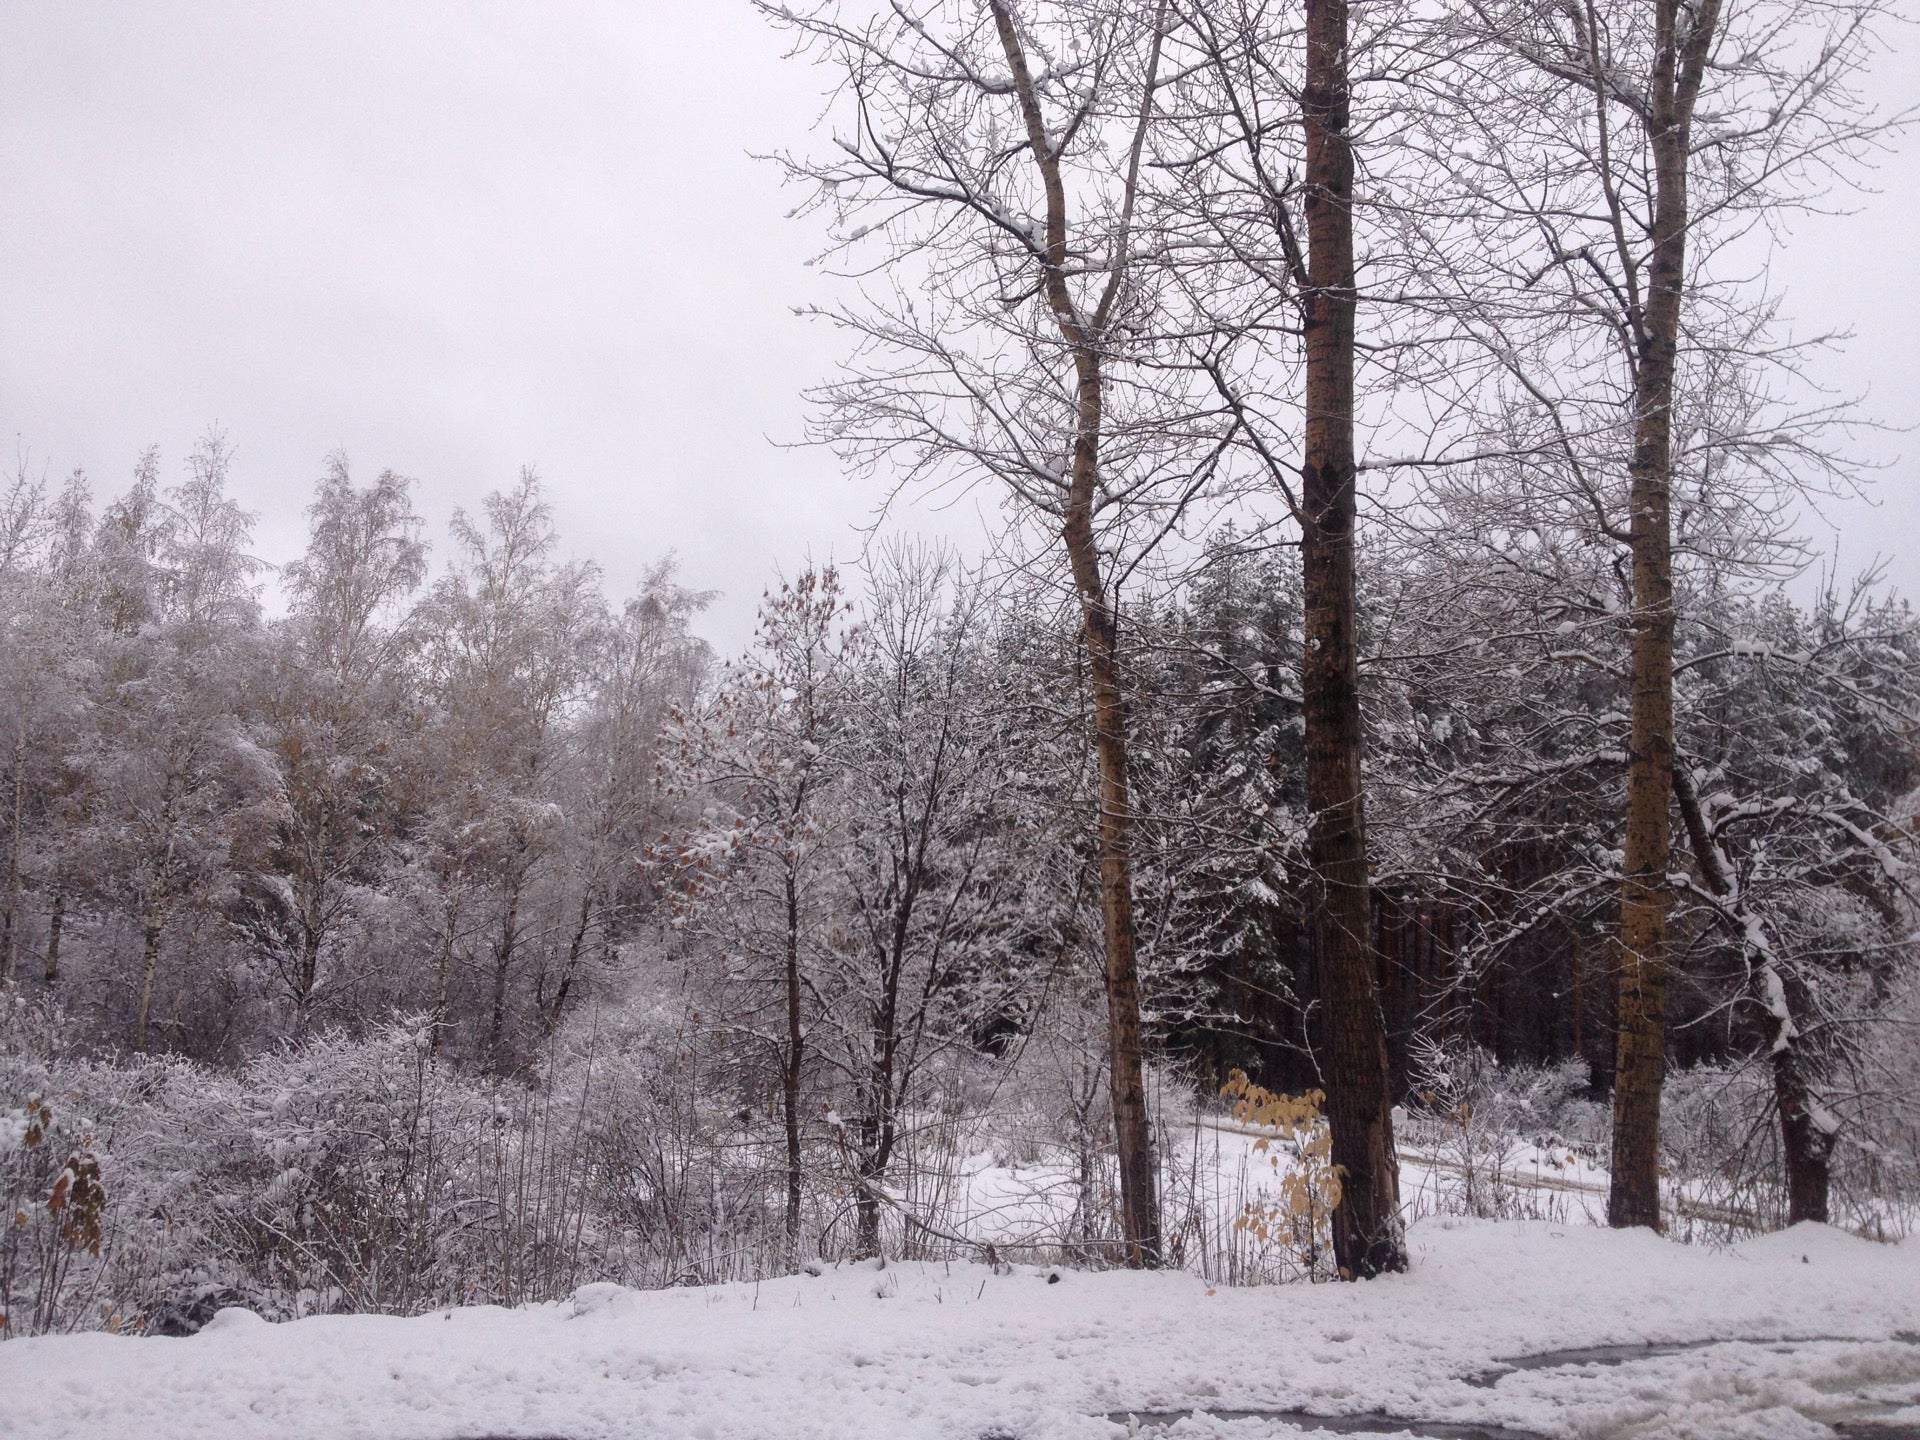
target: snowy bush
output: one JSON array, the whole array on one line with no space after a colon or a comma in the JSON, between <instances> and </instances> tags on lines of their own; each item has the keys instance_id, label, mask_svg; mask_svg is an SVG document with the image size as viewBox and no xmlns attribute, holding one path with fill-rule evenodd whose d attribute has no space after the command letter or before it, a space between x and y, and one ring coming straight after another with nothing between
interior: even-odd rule
<instances>
[{"instance_id":1,"label":"snowy bush","mask_svg":"<svg viewBox=\"0 0 1920 1440\"><path fill-rule=\"evenodd\" d=\"M1503 1066L1483 1048L1466 1041L1440 1041L1417 1035L1410 1045L1412 1088L1399 1136L1405 1159L1415 1164L1416 1182L1401 1199L1413 1215L1435 1211L1489 1218L1567 1218L1571 1206L1556 1183L1583 1163L1599 1163L1606 1123L1604 1110L1584 1097L1588 1077L1578 1060L1551 1066Z\"/></svg>"},{"instance_id":2,"label":"snowy bush","mask_svg":"<svg viewBox=\"0 0 1920 1440\"><path fill-rule=\"evenodd\" d=\"M9 1227L5 1265L9 1297L36 1296L29 1316L11 1303L15 1331L106 1326L177 1332L194 1330L223 1304L240 1303L274 1317L338 1310L415 1311L442 1304L550 1298L578 1284L585 1253L604 1231L589 1224L582 1107L578 1093L475 1080L434 1059L425 1027L403 1024L365 1040L322 1039L253 1061L231 1076L179 1061L108 1061L54 1055L31 1058L0 1042L0 1114L50 1114L36 1126L6 1124L2 1183L27 1224ZM99 1164L99 1234L78 1245L54 1243L74 1211L47 1211L62 1166L72 1171L91 1148Z\"/></svg>"}]
</instances>

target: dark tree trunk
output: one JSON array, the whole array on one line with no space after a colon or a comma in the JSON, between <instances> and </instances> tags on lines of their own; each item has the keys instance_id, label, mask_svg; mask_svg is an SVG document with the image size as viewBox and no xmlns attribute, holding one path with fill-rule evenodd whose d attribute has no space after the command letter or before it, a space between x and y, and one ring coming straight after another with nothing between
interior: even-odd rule
<instances>
[{"instance_id":1,"label":"dark tree trunk","mask_svg":"<svg viewBox=\"0 0 1920 1440\"><path fill-rule=\"evenodd\" d=\"M557 1028L583 953L585 939L590 926L594 896L590 887L584 894L574 930L571 937L566 961L550 1002L541 994L536 997L542 1011L544 1031L550 1036Z\"/></svg>"},{"instance_id":2,"label":"dark tree trunk","mask_svg":"<svg viewBox=\"0 0 1920 1440\"><path fill-rule=\"evenodd\" d=\"M518 930L518 913L521 897L521 882L517 878L510 892L499 941L496 948L491 999L488 1051L494 1066L499 1067L503 1058L509 972L517 950Z\"/></svg>"},{"instance_id":3,"label":"dark tree trunk","mask_svg":"<svg viewBox=\"0 0 1920 1440\"><path fill-rule=\"evenodd\" d=\"M60 972L60 949L65 909L65 892L57 890L54 894L49 922L48 937L44 967L44 977L46 985L51 987L58 983Z\"/></svg>"},{"instance_id":4,"label":"dark tree trunk","mask_svg":"<svg viewBox=\"0 0 1920 1440\"><path fill-rule=\"evenodd\" d=\"M785 1234L790 1262L797 1263L803 1196L803 1178L799 1107L804 1047L802 1020L797 880L789 873L786 880L786 951L785 960L786 1048L781 1075L783 1116L786 1154Z\"/></svg>"},{"instance_id":5,"label":"dark tree trunk","mask_svg":"<svg viewBox=\"0 0 1920 1440\"><path fill-rule=\"evenodd\" d=\"M1831 1160L1835 1137L1831 1126L1821 1124L1821 1117L1813 1102L1801 1046L1789 1044L1775 1051L1771 1059L1776 1104L1782 1129L1783 1164L1788 1194L1788 1224L1809 1222L1828 1223L1830 1216Z\"/></svg>"},{"instance_id":6,"label":"dark tree trunk","mask_svg":"<svg viewBox=\"0 0 1920 1440\"><path fill-rule=\"evenodd\" d=\"M1671 848L1670 806L1673 747L1673 632L1667 406L1671 399L1671 353L1667 354L1665 387L1643 377L1640 387L1643 410L1640 426L1649 436L1637 446L1631 478L1632 592L1631 676L1632 689L1620 935L1611 1177L1608 1216L1611 1225L1661 1227L1658 1169L1666 1036L1668 873ZM1641 373L1646 378L1654 367L1643 362Z\"/></svg>"},{"instance_id":7,"label":"dark tree trunk","mask_svg":"<svg viewBox=\"0 0 1920 1440\"><path fill-rule=\"evenodd\" d=\"M149 1025L163 930L163 915L157 906L149 906L144 923L142 975L137 1008L135 1049L144 1052L147 1048Z\"/></svg>"},{"instance_id":8,"label":"dark tree trunk","mask_svg":"<svg viewBox=\"0 0 1920 1440\"><path fill-rule=\"evenodd\" d=\"M1114 619L1109 608L1086 597L1098 580L1090 527L1083 536L1069 536L1077 577L1088 577L1081 590L1084 631L1088 649L1100 785L1098 836L1109 1036L1109 1088L1117 1142L1124 1242L1129 1266L1150 1267L1160 1263L1161 1238L1156 1173L1144 1083L1144 1063L1131 872L1132 823L1123 702L1118 678Z\"/></svg>"},{"instance_id":9,"label":"dark tree trunk","mask_svg":"<svg viewBox=\"0 0 1920 1440\"><path fill-rule=\"evenodd\" d=\"M910 1034L903 1035L900 991L907 961L912 916L920 891L924 853L921 849L918 860L909 857L902 867L908 874L895 906L889 946L875 954L885 978L878 1004L872 1013L869 1042L871 1059L860 1124L859 1247L863 1257L881 1254L880 1187L887 1175L898 1134L898 1115L911 1074L901 1076L902 1046L915 1053L925 1018L927 994L906 1024ZM922 818L930 822L930 810Z\"/></svg>"},{"instance_id":10,"label":"dark tree trunk","mask_svg":"<svg viewBox=\"0 0 1920 1440\"><path fill-rule=\"evenodd\" d=\"M1314 870L1314 945L1320 984L1322 1055L1334 1163L1342 1170L1341 1197L1333 1218L1335 1255L1342 1275L1354 1279L1404 1269L1386 1045L1373 950L1362 784L1354 545L1356 469L1353 424L1356 304L1352 220L1353 178L1345 0L1308 0L1302 115L1306 146L1307 285L1303 295L1306 412L1301 491L1305 648L1302 669L1310 859Z\"/></svg>"},{"instance_id":11,"label":"dark tree trunk","mask_svg":"<svg viewBox=\"0 0 1920 1440\"><path fill-rule=\"evenodd\" d=\"M860 1258L872 1258L882 1255L880 1186L884 1181L892 1147L892 1123L867 1117L862 1120L859 1130L860 1148L856 1202L857 1229L856 1252Z\"/></svg>"}]
</instances>

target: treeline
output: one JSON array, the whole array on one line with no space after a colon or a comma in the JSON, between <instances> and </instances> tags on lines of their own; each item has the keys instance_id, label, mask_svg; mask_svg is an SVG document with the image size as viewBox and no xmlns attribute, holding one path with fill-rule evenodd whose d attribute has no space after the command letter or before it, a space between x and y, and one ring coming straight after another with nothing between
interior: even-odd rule
<instances>
[{"instance_id":1,"label":"treeline","mask_svg":"<svg viewBox=\"0 0 1920 1440\"><path fill-rule=\"evenodd\" d=\"M157 454L142 456L130 488L94 513L83 476L57 491L19 479L8 496L5 548L6 889L0 916L0 969L8 983L56 994L93 1043L232 1062L281 1039L404 1013L430 1014L449 1052L487 1067L514 1069L656 901L634 857L664 823L658 748L667 716L696 697L707 651L686 627L702 602L660 567L624 606L609 606L592 566L559 561L548 511L532 475L488 499L482 517L455 516L445 571L428 583L428 550L406 481L389 473L358 487L337 459L314 492L308 550L280 576L286 615L265 622L248 516L227 493L229 450L217 435L194 452L177 484L164 483Z\"/></svg>"},{"instance_id":2,"label":"treeline","mask_svg":"<svg viewBox=\"0 0 1920 1440\"><path fill-rule=\"evenodd\" d=\"M1106 1149L1099 862L1088 822L1098 781L1072 607L1041 579L976 571L923 545L883 546L857 577L808 569L767 594L749 651L719 665L689 627L704 603L661 566L616 610L589 566L566 562L531 474L455 523L436 576L406 481L390 473L358 486L337 458L314 491L307 552L281 576L285 614L264 620L247 516L226 492L229 452L211 437L169 486L154 454L97 514L80 476L59 490L16 480L6 510L5 952L9 986L85 1051L167 1053L229 1068L301 1039L417 1025L442 1064L537 1083L552 1043L667 1003L690 1056L679 1106L758 1135L774 1150L787 1253L816 1239L820 1185L848 1197L856 1249L877 1248L903 1158L956 1076L1043 1042L1081 1056L1078 1143L1089 1157ZM1610 1086L1626 684L1602 569L1572 602L1565 575L1417 545L1373 552L1363 601L1374 947L1396 1101L1421 1106L1420 1044L1476 1047L1508 1067L1577 1063L1594 1098ZM1675 653L1687 851L1677 859L1672 1052L1676 1062L1796 1063L1808 1103L1871 1146L1911 1098L1911 1079L1872 1071L1915 987L1908 894L1920 621L1867 586L1797 604L1782 588L1726 588L1690 602ZM1322 1085L1298 673L1302 604L1294 557L1227 528L1123 617L1138 840L1135 857L1149 1056L1210 1089L1238 1067L1277 1091Z\"/></svg>"}]
</instances>

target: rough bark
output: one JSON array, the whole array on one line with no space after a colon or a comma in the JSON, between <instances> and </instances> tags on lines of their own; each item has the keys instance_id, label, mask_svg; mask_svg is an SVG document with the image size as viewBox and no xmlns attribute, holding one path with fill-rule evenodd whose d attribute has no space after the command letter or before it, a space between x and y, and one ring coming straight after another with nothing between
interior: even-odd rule
<instances>
[{"instance_id":1,"label":"rough bark","mask_svg":"<svg viewBox=\"0 0 1920 1440\"><path fill-rule=\"evenodd\" d=\"M1088 649L1100 791L1098 836L1109 1039L1109 1084L1120 1170L1123 1234L1128 1265L1139 1267L1159 1264L1161 1243L1156 1171L1144 1085L1143 1049L1132 880L1132 813L1122 689L1117 675L1116 626L1109 606L1088 597L1099 580L1089 526L1085 535L1068 534L1082 600L1083 628Z\"/></svg>"},{"instance_id":2,"label":"rough bark","mask_svg":"<svg viewBox=\"0 0 1920 1440\"><path fill-rule=\"evenodd\" d=\"M1342 1276L1355 1279L1406 1268L1399 1209L1386 1043L1373 950L1362 782L1354 549L1356 470L1353 426L1356 304L1352 218L1353 180L1345 0L1308 0L1302 115L1306 147L1307 284L1302 294L1306 410L1301 490L1305 646L1302 665L1310 860L1314 871L1314 940L1320 979L1321 1038L1333 1161L1342 1171L1340 1200L1333 1218L1335 1254Z\"/></svg>"},{"instance_id":3,"label":"rough bark","mask_svg":"<svg viewBox=\"0 0 1920 1440\"><path fill-rule=\"evenodd\" d=\"M1059 156L1047 129L1017 29L1005 0L990 3L1026 128L1028 145L1045 190L1045 238L1041 269L1043 294L1074 363L1076 415L1061 533L1080 607L1087 657L1099 783L1098 847L1109 1033L1109 1081L1119 1167L1124 1255L1131 1268L1158 1266L1161 1258L1161 1229L1150 1121L1146 1104L1132 878L1132 813L1125 706L1118 651L1118 623L1102 572L1094 528L1105 401L1104 357L1100 334L1125 261L1116 268L1098 313L1083 317L1068 284L1067 204Z\"/></svg>"},{"instance_id":4,"label":"rough bark","mask_svg":"<svg viewBox=\"0 0 1920 1440\"><path fill-rule=\"evenodd\" d=\"M1781 1124L1783 1163L1788 1195L1788 1224L1805 1221L1827 1223L1830 1218L1831 1158L1836 1136L1833 1128L1814 1101L1803 1047L1795 1042L1776 1049L1770 1057L1777 1113Z\"/></svg>"},{"instance_id":5,"label":"rough bark","mask_svg":"<svg viewBox=\"0 0 1920 1440\"><path fill-rule=\"evenodd\" d=\"M1659 1166L1661 1096L1664 1085L1673 755L1672 412L1686 262L1690 125L1709 43L1718 19L1718 0L1684 11L1679 0L1655 0L1656 34L1645 120L1654 173L1654 210L1644 305L1634 319L1633 447L1629 468L1631 595L1630 661L1631 705L1623 866L1609 1224L1660 1228ZM1692 23L1681 33L1683 14Z\"/></svg>"}]
</instances>

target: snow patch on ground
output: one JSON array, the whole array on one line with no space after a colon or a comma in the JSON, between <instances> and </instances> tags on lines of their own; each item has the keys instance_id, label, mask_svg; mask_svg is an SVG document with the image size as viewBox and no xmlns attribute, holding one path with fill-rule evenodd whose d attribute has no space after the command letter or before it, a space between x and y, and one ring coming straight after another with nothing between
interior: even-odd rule
<instances>
[{"instance_id":1,"label":"snow patch on ground","mask_svg":"<svg viewBox=\"0 0 1920 1440\"><path fill-rule=\"evenodd\" d=\"M1269 1419L1214 1419L1211 1411L1291 1409L1489 1423L1556 1436L1794 1437L1832 1435L1828 1422L1920 1401L1920 1245L1881 1246L1811 1225L1722 1251L1580 1226L1431 1219L1414 1228L1412 1272L1365 1284L1218 1289L1188 1274L1083 1273L959 1264L842 1265L762 1284L644 1292L591 1284L564 1302L510 1311L486 1306L412 1317L318 1317L274 1325L231 1310L189 1340L91 1335L15 1340L0 1347L0 1434L11 1440L198 1440L235 1436L449 1440L463 1436L794 1438L1015 1437L1038 1440L1124 1436L1113 1411L1199 1411L1158 1434L1254 1438L1300 1433ZM1502 1373L1500 1361L1541 1351L1628 1342L1742 1341L1629 1361Z\"/></svg>"}]
</instances>

